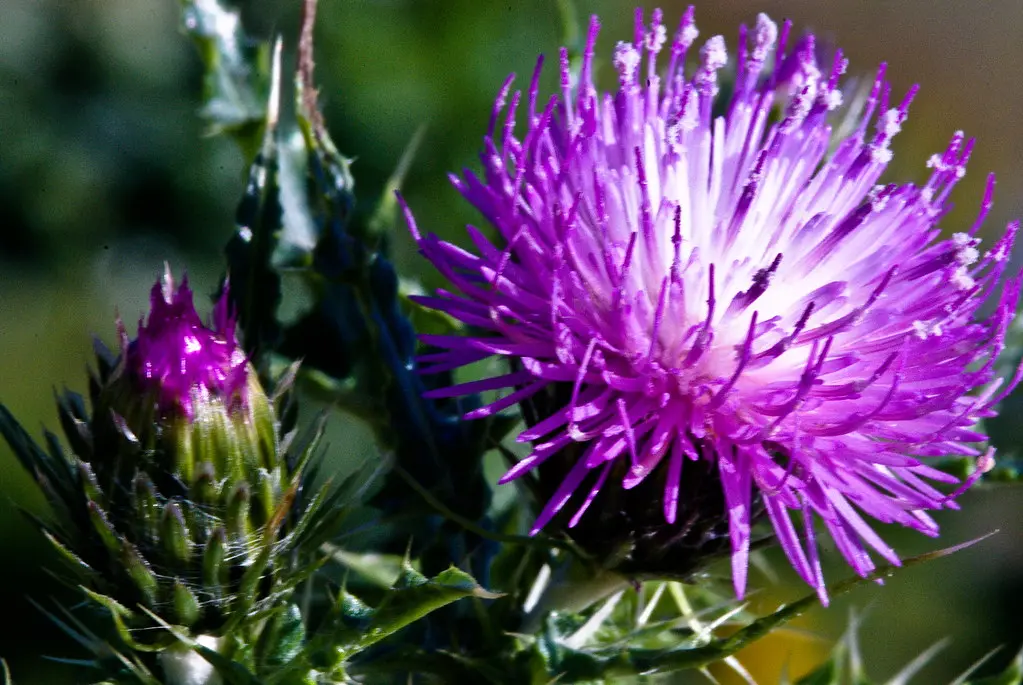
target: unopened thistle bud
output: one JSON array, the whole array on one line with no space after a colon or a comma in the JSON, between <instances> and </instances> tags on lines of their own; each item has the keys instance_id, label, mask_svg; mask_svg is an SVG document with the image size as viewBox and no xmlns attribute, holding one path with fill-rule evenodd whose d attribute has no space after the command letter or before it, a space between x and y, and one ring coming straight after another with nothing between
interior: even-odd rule
<instances>
[{"instance_id":1,"label":"unopened thistle bud","mask_svg":"<svg viewBox=\"0 0 1023 685\"><path fill-rule=\"evenodd\" d=\"M188 484L195 483L204 465L212 466L218 478L231 476L239 480L262 469L273 471L279 466L272 408L235 336L235 324L228 313L226 296L220 299L213 313L212 329L203 325L195 310L187 280L176 290L169 274L152 289L151 308L147 323L140 321L137 339L131 341L121 326L121 358L100 397L149 450L160 446L165 456L174 461L161 465Z\"/></svg>"},{"instance_id":2,"label":"unopened thistle bud","mask_svg":"<svg viewBox=\"0 0 1023 685\"><path fill-rule=\"evenodd\" d=\"M153 630L160 621L184 628L196 636L220 636L227 625L241 626L283 602L299 578L293 555L317 506L300 504L300 470L315 441L287 441L304 443L298 454L284 453L277 415L237 339L225 292L213 311L212 326L202 324L186 281L176 288L169 272L153 288L149 315L132 341L120 324L120 353L117 357L98 344L98 368L90 383L91 417L79 396L68 392L59 398L60 415L71 449L63 450L51 435L49 455L35 446L5 411L0 428L48 497L57 517L55 525L45 524L46 533L61 554L88 577L84 584L93 599L117 615L122 637L131 645L169 645L177 641L167 630Z\"/></svg>"},{"instance_id":3,"label":"unopened thistle bud","mask_svg":"<svg viewBox=\"0 0 1023 685\"><path fill-rule=\"evenodd\" d=\"M153 287L148 320L140 321L137 337L132 341L120 325L120 355L107 374L101 374L94 391L93 441L108 448L80 466L87 479L95 479L101 493L90 506L104 514L114 554L136 554L136 600L179 626L223 621L229 611L242 576L279 537L267 528L280 526L289 478L279 451L273 408L237 340L225 296L216 304L210 328L203 324L193 306L193 296L186 279L177 289L169 273Z\"/></svg>"}]
</instances>

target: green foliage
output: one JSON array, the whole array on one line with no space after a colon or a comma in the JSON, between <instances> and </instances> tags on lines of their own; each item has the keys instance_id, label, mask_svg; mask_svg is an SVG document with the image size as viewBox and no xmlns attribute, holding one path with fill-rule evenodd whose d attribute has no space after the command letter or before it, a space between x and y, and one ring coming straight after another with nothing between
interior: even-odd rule
<instances>
[{"instance_id":1,"label":"green foliage","mask_svg":"<svg viewBox=\"0 0 1023 685\"><path fill-rule=\"evenodd\" d=\"M816 669L798 680L794 685L874 685L875 681L867 675L858 641L859 617L855 613L850 618L848 630L834 648L830 657ZM1023 681L1023 652L1019 653L1001 673L981 678L970 677L989 661L1000 650L996 648L980 659L953 681L950 685L1020 685ZM924 651L892 677L885 681L884 685L908 685L925 682L917 678L920 671L934 659L947 645L949 641L947 638L939 641ZM786 680L784 685L789 685L790 681Z\"/></svg>"},{"instance_id":2,"label":"green foliage","mask_svg":"<svg viewBox=\"0 0 1023 685\"><path fill-rule=\"evenodd\" d=\"M343 590L339 596L336 614L328 619L332 622L333 631L330 639L340 655L347 657L360 652L432 612L459 599L470 597L481 599L493 599L499 596L480 587L472 577L457 568L450 568L429 580L406 563L392 588L378 604L376 608L371 609L362 604L357 598Z\"/></svg>"},{"instance_id":3,"label":"green foliage","mask_svg":"<svg viewBox=\"0 0 1023 685\"><path fill-rule=\"evenodd\" d=\"M517 418L501 416L465 423L459 417L480 404L477 399L435 401L422 398L425 390L451 383L444 373L426 378L417 373L417 342L413 319L426 329L450 327L451 320L410 305L387 254L388 232L399 207L393 195L408 165L409 155L400 162L380 201L365 215L356 210L351 161L337 150L320 116L312 82L311 52L301 47L294 84L294 117L284 104L286 79L282 78L280 48L275 49L266 77L241 83L270 83L266 114L244 195L237 210L237 229L226 247L230 295L239 314L246 350L264 369L302 359L298 382L303 391L364 421L396 464L453 512L486 528L491 495L483 476L483 455L517 423ZM397 472L384 477L373 503L384 515L405 520L385 544L383 552L398 553L412 537L415 556L427 559L425 569L435 572L475 555L473 571L480 574L486 566L480 537L463 533L459 526L437 526L437 513ZM453 554L450 536L461 540ZM212 45L231 44L226 38Z\"/></svg>"},{"instance_id":4,"label":"green foliage","mask_svg":"<svg viewBox=\"0 0 1023 685\"><path fill-rule=\"evenodd\" d=\"M255 642L240 641L237 634L226 635L217 650L204 644L179 626L172 625L153 613L146 612L167 638L161 656L171 655L175 658L186 658L191 651L210 663L226 684L233 685L309 685L344 682L350 659L358 657L367 649L440 608L463 598L493 599L498 596L481 588L470 575L454 568L428 579L405 562L396 580L372 607L342 588L336 595L330 608L316 623L315 631L308 631L307 620L296 605L284 604L265 617L265 623ZM65 611L73 625L52 616L84 646L97 655L94 667L104 658L113 678L110 682L155 685L162 683L136 654L146 647L138 644L125 645L128 651L123 655L94 635L80 622ZM358 661L358 669L373 670L373 656Z\"/></svg>"},{"instance_id":5,"label":"green foliage","mask_svg":"<svg viewBox=\"0 0 1023 685\"><path fill-rule=\"evenodd\" d=\"M218 0L182 0L182 28L192 39L198 49L205 67L204 72L201 116L207 121L211 133L227 133L232 135L249 157L256 152L252 144L257 143L266 115L265 110L270 88L269 73L270 52L266 43L252 40L243 32L239 12L227 8Z\"/></svg>"},{"instance_id":6,"label":"green foliage","mask_svg":"<svg viewBox=\"0 0 1023 685\"><path fill-rule=\"evenodd\" d=\"M615 682L622 678L705 668L713 663L726 662L739 651L818 605L819 597L813 593L795 602L781 606L771 614L758 618L747 616L742 607L726 602L710 609L710 618L696 616L682 594L682 586L672 581L664 584L675 597L679 613L654 622L638 618L650 616L652 609L633 609L613 615L613 611L621 600L621 593L611 598L584 623L554 614L549 617L543 630L532 640L531 679L519 682L546 682L556 678L559 683ZM884 566L866 577L854 577L828 586L828 596L835 598L897 572L950 554L965 547L961 545L905 559L902 567ZM726 624L737 628L726 637L716 637L715 632L718 627ZM825 678L837 666L826 664L815 677ZM835 659L841 659L845 653L840 646ZM800 685L812 685L815 681L809 680ZM612 610L602 614L610 604Z\"/></svg>"},{"instance_id":7,"label":"green foliage","mask_svg":"<svg viewBox=\"0 0 1023 685\"><path fill-rule=\"evenodd\" d=\"M810 595L759 618L726 595L716 594L708 585L686 586L676 581L652 581L632 588L622 584L610 597L582 611L545 612L541 627L533 631L525 623L520 630L503 627L505 641L495 640L487 651L471 654L454 650L425 653L409 645L388 660L353 661L349 674L380 675L413 671L429 682L472 682L504 684L537 683L601 683L624 682L652 675L705 669L721 662L743 673L735 654L819 604L818 595ZM855 632L851 632L838 646L832 658L798 685L867 685L855 643ZM478 618L481 631L487 633L500 626L508 601L520 608L526 599L513 593L488 603L486 611ZM833 584L828 592L834 598L898 572L901 568L886 566L866 578L855 577ZM948 555L964 546L958 546L906 559L902 568L911 567ZM927 655L908 667L889 685L903 685L931 657ZM349 612L361 617L362 606L352 602ZM528 588L534 578L527 574L522 578ZM527 617L516 615L520 622Z\"/></svg>"},{"instance_id":8,"label":"green foliage","mask_svg":"<svg viewBox=\"0 0 1023 685\"><path fill-rule=\"evenodd\" d=\"M316 682L332 683L345 680L350 660L360 655L372 646L398 632L432 612L457 600L469 597L488 599L496 596L480 587L471 576L453 567L431 579L417 572L406 562L396 580L372 607L343 588L336 595L330 608L317 622L315 630L307 634L303 619L296 609L281 615L281 619L274 631L276 648L263 659L268 667L258 679L240 670L232 681L228 675L238 667L225 660L224 655L196 644L192 646L200 654L207 657L229 681L247 685L287 685L303 683L315 673ZM357 668L372 669L373 657L360 657Z\"/></svg>"}]
</instances>

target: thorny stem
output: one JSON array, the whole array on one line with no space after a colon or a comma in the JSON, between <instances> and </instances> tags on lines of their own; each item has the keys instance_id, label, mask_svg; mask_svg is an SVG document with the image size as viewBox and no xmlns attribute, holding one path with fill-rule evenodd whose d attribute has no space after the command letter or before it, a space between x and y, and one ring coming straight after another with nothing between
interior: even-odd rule
<instances>
[{"instance_id":1,"label":"thorny stem","mask_svg":"<svg viewBox=\"0 0 1023 685\"><path fill-rule=\"evenodd\" d=\"M302 94L302 106L314 132L319 136L325 127L322 116L317 105L318 92L315 87L314 78L315 63L314 58L314 30L317 6L317 0L303 0L297 60L298 60L298 78L300 82Z\"/></svg>"}]
</instances>

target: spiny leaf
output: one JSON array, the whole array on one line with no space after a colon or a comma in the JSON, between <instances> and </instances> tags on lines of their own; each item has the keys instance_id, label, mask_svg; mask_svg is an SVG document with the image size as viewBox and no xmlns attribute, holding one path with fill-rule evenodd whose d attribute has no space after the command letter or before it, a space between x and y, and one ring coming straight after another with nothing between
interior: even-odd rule
<instances>
[{"instance_id":1,"label":"spiny leaf","mask_svg":"<svg viewBox=\"0 0 1023 685\"><path fill-rule=\"evenodd\" d=\"M406 572L402 587L395 586L389 590L375 609L342 588L334 608L313 636L308 640L302 653L268 677L270 684L287 683L311 663L318 663L326 659L332 662L331 668L340 669L346 660L439 608L466 597L490 599L500 596L485 590L468 574L456 568L451 568L431 579Z\"/></svg>"},{"instance_id":2,"label":"spiny leaf","mask_svg":"<svg viewBox=\"0 0 1023 685\"><path fill-rule=\"evenodd\" d=\"M68 566L73 570L81 573L91 578L97 578L97 572L77 555L70 550L52 534L40 524L40 529L43 535L63 560L67 562Z\"/></svg>"},{"instance_id":3,"label":"spiny leaf","mask_svg":"<svg viewBox=\"0 0 1023 685\"><path fill-rule=\"evenodd\" d=\"M946 637L938 641L922 652L908 664L901 669L886 685L908 685L913 677L929 663L933 660L935 656L949 644L950 639Z\"/></svg>"},{"instance_id":4,"label":"spiny leaf","mask_svg":"<svg viewBox=\"0 0 1023 685\"><path fill-rule=\"evenodd\" d=\"M553 627L548 625L547 647L541 650L550 675L559 677L558 683L578 683L588 681L703 668L711 664L727 658L820 603L815 592L791 604L783 605L773 613L754 621L726 638L715 639L704 645L689 648L665 649L618 648L612 649L571 649L562 640L550 635ZM879 579L889 577L898 571L946 556L986 538L990 534L966 543L904 559L901 566L885 565L865 577L853 577L834 584L828 588L828 595L833 598L846 594L854 589Z\"/></svg>"},{"instance_id":5,"label":"spiny leaf","mask_svg":"<svg viewBox=\"0 0 1023 685\"><path fill-rule=\"evenodd\" d=\"M984 655L972 664L961 674L953 681L948 685L966 685L970 677L985 664L996 654L1003 649L1000 645L988 651L985 655Z\"/></svg>"},{"instance_id":6,"label":"spiny leaf","mask_svg":"<svg viewBox=\"0 0 1023 685\"><path fill-rule=\"evenodd\" d=\"M796 685L840 685L844 683L851 685L872 685L864 670L860 653L858 636L862 619L862 615L854 611L850 615L848 626L845 633L835 646L829 659L816 669L799 680Z\"/></svg>"},{"instance_id":7,"label":"spiny leaf","mask_svg":"<svg viewBox=\"0 0 1023 685\"><path fill-rule=\"evenodd\" d=\"M230 282L229 294L240 325L245 332L245 351L258 360L257 353L273 349L278 343L280 326L276 319L276 312L282 298L280 276L270 265L276 242L275 235L281 226L281 211L277 178L278 162L276 134L280 99L281 61L281 47L279 42L275 47L272 65L272 75L261 147L252 162L245 191L236 211L236 231L225 248Z\"/></svg>"},{"instance_id":8,"label":"spiny leaf","mask_svg":"<svg viewBox=\"0 0 1023 685\"><path fill-rule=\"evenodd\" d=\"M115 663L119 665L118 670L122 669L134 678L133 685L162 685L142 662L137 654L126 655L121 653L110 644L93 633L83 622L79 620L68 610L58 604L58 611L65 616L66 622L30 599L29 601L42 613L57 625L61 630L91 653L95 658L91 660L78 660L48 657L49 660L68 664L98 668L108 668L108 664ZM129 643L128 648L134 649Z\"/></svg>"},{"instance_id":9,"label":"spiny leaf","mask_svg":"<svg viewBox=\"0 0 1023 685\"><path fill-rule=\"evenodd\" d=\"M407 586L392 588L372 612L361 631L344 631L336 636L338 645L345 654L354 654L392 634L441 607L466 597L493 599L501 595L486 591L468 574L453 567L431 579L419 577L406 576Z\"/></svg>"},{"instance_id":10,"label":"spiny leaf","mask_svg":"<svg viewBox=\"0 0 1023 685\"><path fill-rule=\"evenodd\" d=\"M58 460L40 448L5 406L0 403L0 432L23 467L37 482L45 484L58 498L58 502L69 502L74 499L73 476L70 465L66 461Z\"/></svg>"}]
</instances>

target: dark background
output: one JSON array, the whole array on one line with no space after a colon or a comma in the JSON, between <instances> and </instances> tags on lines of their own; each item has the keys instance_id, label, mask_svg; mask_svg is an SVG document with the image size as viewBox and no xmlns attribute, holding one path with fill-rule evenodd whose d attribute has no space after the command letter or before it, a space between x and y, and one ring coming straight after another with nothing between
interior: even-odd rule
<instances>
[{"instance_id":1,"label":"dark background","mask_svg":"<svg viewBox=\"0 0 1023 685\"><path fill-rule=\"evenodd\" d=\"M198 117L201 69L192 45L178 32L178 3L171 0L1 0L0 5L0 399L37 435L43 423L55 425L51 390L64 386L83 391L92 333L111 341L115 310L130 323L144 311L149 287L168 260L177 270L187 269L199 294L214 289L243 176L242 158L228 139L205 136ZM454 236L474 215L446 182L446 172L474 165L494 95L509 70L527 78L539 51L553 57L562 37L554 0L322 0L317 31L318 78L328 124L341 151L357 158L354 168L360 200L370 205L420 122L429 127L404 187L421 227ZM885 59L897 93L917 81L924 87L896 144L891 180L922 180L926 161L959 128L979 137L970 172L952 197L959 206L942 224L948 234L972 221L987 171L999 174L998 193L983 235L990 239L1023 210L1022 43L1023 3L1012 0L981 2L791 0L766 3L717 0L696 6L702 38L722 32L733 50L738 24L766 10L778 21L786 17L845 48L853 73L870 73ZM744 654L742 660L761 684L777 682L783 663L795 677L821 659L846 623L850 605L868 609L861 640L871 675L881 680L942 636L954 639L917 682L945 683L992 647L1003 643L1003 663L1023 639L1023 525L1020 520L1023 491L988 488L962 497L963 511L940 516L949 545L1000 528L1000 533L980 546L900 575L880 589L867 588ZM57 590L40 570L40 539L17 514L16 505L40 511L42 501L5 448L0 445L0 619L7 624L0 654L11 662L19 685L68 682L39 655L79 655L24 598L47 604ZM257 35L296 36L299 2L242 2L246 26ZM605 25L598 53L607 57L615 40L631 38L632 3L578 1L581 20L598 11ZM431 285L439 282L400 232L393 241L398 269ZM786 585L755 600L765 605L802 594L783 562L771 564ZM905 555L934 548L939 542L884 531ZM685 5L661 3L672 26ZM840 564L831 566L832 579L845 574Z\"/></svg>"}]
</instances>

